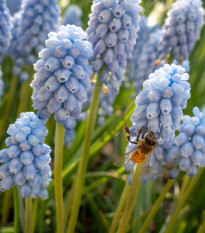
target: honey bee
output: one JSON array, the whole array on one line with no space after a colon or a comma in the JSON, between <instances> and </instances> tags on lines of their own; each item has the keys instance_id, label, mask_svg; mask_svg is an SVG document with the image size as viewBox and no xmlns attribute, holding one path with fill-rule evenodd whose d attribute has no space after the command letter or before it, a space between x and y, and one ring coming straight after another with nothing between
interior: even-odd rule
<instances>
[{"instance_id":1,"label":"honey bee","mask_svg":"<svg viewBox=\"0 0 205 233\"><path fill-rule=\"evenodd\" d=\"M122 156L117 160L114 163L114 165L119 167L123 165L125 161L126 158L128 158L126 161L125 165L132 161L137 164L140 164L144 167L142 168L146 167L149 168L149 160L151 155L154 151L158 143L158 138L156 137L154 132L147 129L142 133L144 126L138 132L136 141L131 141L130 138L130 131L126 124L125 125L125 131L127 140L131 143L137 145L137 148L127 153ZM139 139L141 134L142 134L142 140Z\"/></svg>"}]
</instances>

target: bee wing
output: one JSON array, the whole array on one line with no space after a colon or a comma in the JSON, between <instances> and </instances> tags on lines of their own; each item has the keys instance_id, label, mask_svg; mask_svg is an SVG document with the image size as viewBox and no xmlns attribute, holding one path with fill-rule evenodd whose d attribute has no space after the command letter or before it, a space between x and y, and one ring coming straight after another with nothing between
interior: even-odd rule
<instances>
[{"instance_id":1,"label":"bee wing","mask_svg":"<svg viewBox=\"0 0 205 233\"><path fill-rule=\"evenodd\" d=\"M149 171L149 166L150 158L152 153L148 155L143 163L140 164L142 167L140 174L140 177L141 179L146 176Z\"/></svg>"},{"instance_id":2,"label":"bee wing","mask_svg":"<svg viewBox=\"0 0 205 233\"><path fill-rule=\"evenodd\" d=\"M119 158L115 161L113 163L114 166L120 167L124 165L125 165L125 161L127 157L129 157L131 153L135 150L137 149L135 149L121 156L119 157L121 158ZM128 164L129 160L129 158L127 162Z\"/></svg>"}]
</instances>

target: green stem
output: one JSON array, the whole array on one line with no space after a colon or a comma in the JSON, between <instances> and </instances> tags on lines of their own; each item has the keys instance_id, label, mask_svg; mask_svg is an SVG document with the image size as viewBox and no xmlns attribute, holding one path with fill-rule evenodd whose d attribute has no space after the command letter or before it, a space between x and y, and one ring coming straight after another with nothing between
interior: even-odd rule
<instances>
[{"instance_id":1,"label":"green stem","mask_svg":"<svg viewBox=\"0 0 205 233\"><path fill-rule=\"evenodd\" d=\"M180 193L179 194L178 200L180 200L181 199L183 195L186 190L188 184L190 180L189 176L186 174L183 178L183 182Z\"/></svg>"},{"instance_id":2,"label":"green stem","mask_svg":"<svg viewBox=\"0 0 205 233\"><path fill-rule=\"evenodd\" d=\"M65 220L68 218L70 211L72 207L73 197L74 197L75 185L75 179L74 179L72 187L70 191L68 192L67 197L68 195L65 207L64 214Z\"/></svg>"},{"instance_id":3,"label":"green stem","mask_svg":"<svg viewBox=\"0 0 205 233\"><path fill-rule=\"evenodd\" d=\"M46 206L46 202L42 200L38 201L41 203L39 204L40 206L38 221L38 233L44 233L45 231L44 227L45 225L45 216Z\"/></svg>"},{"instance_id":4,"label":"green stem","mask_svg":"<svg viewBox=\"0 0 205 233\"><path fill-rule=\"evenodd\" d=\"M2 211L3 215L2 213L1 225L7 224L6 223L8 219L8 216L10 204L10 197L12 192L11 188L10 190L7 190L4 195L3 204Z\"/></svg>"},{"instance_id":5,"label":"green stem","mask_svg":"<svg viewBox=\"0 0 205 233\"><path fill-rule=\"evenodd\" d=\"M178 216L183 207L184 204L188 198L193 189L201 175L203 171L203 168L199 168L198 172L195 176L193 179L192 177L192 179L182 197L180 198L175 211L174 214L171 219L167 228L166 233L170 233L174 231L172 231Z\"/></svg>"},{"instance_id":6,"label":"green stem","mask_svg":"<svg viewBox=\"0 0 205 233\"><path fill-rule=\"evenodd\" d=\"M175 180L173 178L172 180L170 179L166 184L160 195L155 203L152 208L143 225L139 232L139 233L143 233L146 232L147 229L151 221L155 215L160 205L165 197L165 196L172 186L174 184Z\"/></svg>"},{"instance_id":7,"label":"green stem","mask_svg":"<svg viewBox=\"0 0 205 233\"><path fill-rule=\"evenodd\" d=\"M57 229L57 233L63 233L64 231L64 218L63 199L63 191L62 172L63 155L64 139L64 130L63 125L56 122L55 139L55 149L54 168L54 175L55 189L55 193L56 213L56 217Z\"/></svg>"},{"instance_id":8,"label":"green stem","mask_svg":"<svg viewBox=\"0 0 205 233\"><path fill-rule=\"evenodd\" d=\"M36 232L35 231L37 216L38 207L39 203L39 199L37 197L34 201L33 211L32 218L32 233Z\"/></svg>"},{"instance_id":9,"label":"green stem","mask_svg":"<svg viewBox=\"0 0 205 233\"><path fill-rule=\"evenodd\" d=\"M18 109L18 117L19 115L19 114L25 111L28 101L29 95L29 91L30 85L29 87L30 81L30 79L27 80L27 81L22 84L21 89L21 93Z\"/></svg>"},{"instance_id":10,"label":"green stem","mask_svg":"<svg viewBox=\"0 0 205 233\"><path fill-rule=\"evenodd\" d=\"M123 233L127 231L128 225L131 218L132 213L133 211L137 196L139 192L141 183L140 180L140 174L142 167L140 166L136 169L135 170L132 182L129 191L126 202L124 210L119 227L117 233Z\"/></svg>"},{"instance_id":11,"label":"green stem","mask_svg":"<svg viewBox=\"0 0 205 233\"><path fill-rule=\"evenodd\" d=\"M18 198L17 202L18 200L19 210L19 214L20 222L22 229L24 229L25 223L25 210L24 206L23 199L21 196L20 194L19 196L18 190L17 188L16 192L18 193Z\"/></svg>"},{"instance_id":12,"label":"green stem","mask_svg":"<svg viewBox=\"0 0 205 233\"><path fill-rule=\"evenodd\" d=\"M25 233L31 233L32 231L32 197L30 196L29 198L25 198Z\"/></svg>"},{"instance_id":13,"label":"green stem","mask_svg":"<svg viewBox=\"0 0 205 233\"><path fill-rule=\"evenodd\" d=\"M18 233L19 231L19 203L18 199L19 201L18 197L19 193L18 195L18 190L17 186L14 186L13 188L14 204L14 233Z\"/></svg>"},{"instance_id":14,"label":"green stem","mask_svg":"<svg viewBox=\"0 0 205 233\"><path fill-rule=\"evenodd\" d=\"M0 139L2 136L5 124L8 118L10 112L13 99L16 89L18 78L17 74L12 76L12 81L11 81L9 93L8 98L7 104L6 106L2 120L0 124Z\"/></svg>"},{"instance_id":15,"label":"green stem","mask_svg":"<svg viewBox=\"0 0 205 233\"><path fill-rule=\"evenodd\" d=\"M85 175L87 168L89 153L91 141L92 136L94 127L96 121L97 111L99 103L102 88L102 84L99 79L99 75L98 75L95 86L91 105L90 109L90 113L87 121L87 125L85 135L81 160L78 169L78 171L76 179L76 185L72 208L71 217L69 223L68 230L67 228L67 233L73 233L75 229L78 214L79 210L82 193L83 187L84 185Z\"/></svg>"},{"instance_id":16,"label":"green stem","mask_svg":"<svg viewBox=\"0 0 205 233\"><path fill-rule=\"evenodd\" d=\"M126 200L127 195L129 191L130 187L128 183L127 182L125 186L119 202L117 209L115 213L114 218L113 220L110 228L109 233L115 233L116 228L119 222L119 221L122 211L123 208Z\"/></svg>"}]
</instances>

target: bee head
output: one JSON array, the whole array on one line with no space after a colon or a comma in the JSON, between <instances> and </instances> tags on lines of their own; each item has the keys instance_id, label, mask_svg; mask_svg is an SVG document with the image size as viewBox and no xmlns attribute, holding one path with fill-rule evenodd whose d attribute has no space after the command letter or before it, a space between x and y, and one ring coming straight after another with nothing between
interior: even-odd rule
<instances>
[{"instance_id":1,"label":"bee head","mask_svg":"<svg viewBox=\"0 0 205 233\"><path fill-rule=\"evenodd\" d=\"M156 145L157 141L157 137L156 139L155 134L153 131L148 131L147 135L145 137L145 142L150 145Z\"/></svg>"}]
</instances>

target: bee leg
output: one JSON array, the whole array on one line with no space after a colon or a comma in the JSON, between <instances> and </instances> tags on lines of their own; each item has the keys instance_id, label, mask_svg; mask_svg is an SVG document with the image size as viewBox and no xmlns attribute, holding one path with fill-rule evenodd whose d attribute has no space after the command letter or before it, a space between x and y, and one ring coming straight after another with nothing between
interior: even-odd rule
<instances>
[{"instance_id":1,"label":"bee leg","mask_svg":"<svg viewBox=\"0 0 205 233\"><path fill-rule=\"evenodd\" d=\"M144 139L145 134L148 132L148 129L144 131L142 135L142 139Z\"/></svg>"},{"instance_id":2,"label":"bee leg","mask_svg":"<svg viewBox=\"0 0 205 233\"><path fill-rule=\"evenodd\" d=\"M125 127L124 128L127 140L131 143L136 144L138 143L136 142L134 142L130 140L130 131L125 122Z\"/></svg>"},{"instance_id":3,"label":"bee leg","mask_svg":"<svg viewBox=\"0 0 205 233\"><path fill-rule=\"evenodd\" d=\"M139 138L141 134L144 127L144 125L139 131L137 135L137 140L135 141L139 142Z\"/></svg>"}]
</instances>

